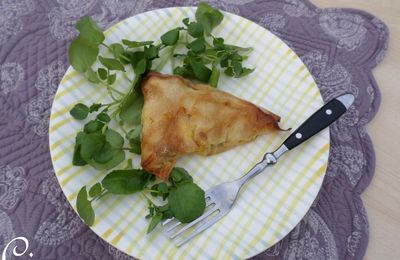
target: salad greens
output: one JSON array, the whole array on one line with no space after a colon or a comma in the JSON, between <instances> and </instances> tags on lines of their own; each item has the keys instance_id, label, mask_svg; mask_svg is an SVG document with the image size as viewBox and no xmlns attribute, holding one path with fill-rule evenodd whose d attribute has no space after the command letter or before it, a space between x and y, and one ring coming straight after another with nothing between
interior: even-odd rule
<instances>
[{"instance_id":1,"label":"salad greens","mask_svg":"<svg viewBox=\"0 0 400 260\"><path fill-rule=\"evenodd\" d=\"M174 217L184 223L192 221L201 215L205 209L204 191L194 183L193 179L185 169L177 167L173 169L167 182L158 182L154 176L141 169L133 169L131 158L126 160L126 152L141 155L141 114L144 101L141 86L142 80L150 70L160 71L170 60L179 65L173 67L173 73L217 87L222 71L226 76L238 78L249 74L255 69L244 67L243 63L253 49L227 44L223 39L212 34L213 29L223 21L223 13L205 3L200 3L197 8L194 22L188 18L182 19L182 26L172 28L163 34L157 42L151 40L137 41L126 39L110 44L106 44L104 34L92 18L87 16L80 19L75 26L80 34L71 42L68 53L69 61L75 70L84 74L89 82L105 88L113 101L107 104L95 103L89 105L78 103L70 111L71 117L84 122L83 129L77 133L72 162L75 166L89 165L98 170L111 170L103 179L89 188L84 185L79 191L76 204L77 212L87 225L94 225L95 219L94 202L109 194L126 195L140 192L146 199L149 205L149 214L145 217L150 220L148 229L150 233L162 220ZM130 79L130 87L128 92L124 93L115 88L115 83L120 76ZM121 132L112 129L111 125L116 125ZM126 167L120 165L127 160ZM131 68L135 73L128 73ZM154 202L154 198L158 199L159 203ZM119 166L118 171L112 169Z\"/></svg>"}]
</instances>

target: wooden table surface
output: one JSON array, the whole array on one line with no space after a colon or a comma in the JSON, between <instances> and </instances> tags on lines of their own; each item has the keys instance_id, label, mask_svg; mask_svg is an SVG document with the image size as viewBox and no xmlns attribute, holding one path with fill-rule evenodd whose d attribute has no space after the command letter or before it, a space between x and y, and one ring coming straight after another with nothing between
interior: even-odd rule
<instances>
[{"instance_id":1,"label":"wooden table surface","mask_svg":"<svg viewBox=\"0 0 400 260\"><path fill-rule=\"evenodd\" d=\"M400 0L310 0L319 7L351 7L367 11L383 20L389 28L390 32L389 50L383 62L374 69L373 73L381 91L382 99L380 109L374 119L368 124L367 128L375 148L377 161L375 175L370 185L362 195L369 219L370 227L370 239L365 258L369 260L383 260L400 259L400 135L400 21Z\"/></svg>"}]
</instances>

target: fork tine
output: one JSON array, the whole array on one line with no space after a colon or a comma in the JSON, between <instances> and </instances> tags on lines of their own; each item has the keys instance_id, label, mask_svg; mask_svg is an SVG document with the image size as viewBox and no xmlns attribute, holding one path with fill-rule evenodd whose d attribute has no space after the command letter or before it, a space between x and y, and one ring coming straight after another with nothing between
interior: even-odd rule
<instances>
[{"instance_id":1,"label":"fork tine","mask_svg":"<svg viewBox=\"0 0 400 260\"><path fill-rule=\"evenodd\" d=\"M179 222L176 218L172 217L170 218L165 220L160 223L165 227L166 226L171 222L175 221L179 224L182 222Z\"/></svg>"},{"instance_id":2,"label":"fork tine","mask_svg":"<svg viewBox=\"0 0 400 260\"><path fill-rule=\"evenodd\" d=\"M165 220L161 223L164 227L166 225L173 220L175 220L175 218L170 218Z\"/></svg>"},{"instance_id":3,"label":"fork tine","mask_svg":"<svg viewBox=\"0 0 400 260\"><path fill-rule=\"evenodd\" d=\"M214 224L226 214L222 214L222 211L219 211L219 213L211 219L204 223L198 227L189 235L184 239L176 244L177 248L181 246L193 238L206 229Z\"/></svg>"},{"instance_id":4,"label":"fork tine","mask_svg":"<svg viewBox=\"0 0 400 260\"><path fill-rule=\"evenodd\" d=\"M177 222L168 227L166 227L165 232L168 233L174 229L178 226L182 224L181 222L177 221Z\"/></svg>"},{"instance_id":5,"label":"fork tine","mask_svg":"<svg viewBox=\"0 0 400 260\"><path fill-rule=\"evenodd\" d=\"M174 234L170 236L173 239L184 232L191 227L192 227L199 222L203 220L209 216L213 213L218 210L218 208L214 208L215 206L215 204L212 208L202 215L193 221L185 225L184 227Z\"/></svg>"}]
</instances>

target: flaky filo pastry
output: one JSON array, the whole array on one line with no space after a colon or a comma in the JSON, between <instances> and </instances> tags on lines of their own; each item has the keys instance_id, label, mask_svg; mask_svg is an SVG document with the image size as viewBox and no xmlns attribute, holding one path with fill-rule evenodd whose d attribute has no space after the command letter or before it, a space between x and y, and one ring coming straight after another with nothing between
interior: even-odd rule
<instances>
[{"instance_id":1,"label":"flaky filo pastry","mask_svg":"<svg viewBox=\"0 0 400 260\"><path fill-rule=\"evenodd\" d=\"M238 145L252 141L259 135L271 133L282 130L278 124L280 117L267 110L225 92L204 84L195 84L190 81L179 76L165 75L151 71L142 82L142 90L144 97L144 104L142 113L141 162L143 169L155 175L163 180L167 180L169 175L177 160L180 156L193 153L208 155L219 153Z\"/></svg>"}]
</instances>

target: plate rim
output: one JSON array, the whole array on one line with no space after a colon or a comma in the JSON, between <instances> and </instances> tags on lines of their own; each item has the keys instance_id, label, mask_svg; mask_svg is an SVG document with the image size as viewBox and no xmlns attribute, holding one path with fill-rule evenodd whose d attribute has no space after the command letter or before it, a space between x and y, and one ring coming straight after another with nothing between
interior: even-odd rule
<instances>
[{"instance_id":1,"label":"plate rim","mask_svg":"<svg viewBox=\"0 0 400 260\"><path fill-rule=\"evenodd\" d=\"M304 62L291 46L289 46L281 37L270 30L260 25L256 22L250 19L231 12L219 9L221 12L249 22L257 27L270 33L275 37L289 49L291 50L297 60L301 61L302 65L305 67L306 71L311 77L318 91L318 97L324 105L324 100L315 78ZM67 74L68 70L74 70L70 64L59 82L51 107L50 112L48 131L49 129L49 137L48 141L50 156L54 171L54 174L61 189L66 199L71 207L80 219L78 212L72 204L64 190L63 185L61 184L54 167L53 153L51 147L52 143L51 133L52 125L53 127L52 120L53 110L56 98L59 91L59 88ZM172 6L170 7L158 8L138 13L123 19L103 30L106 37L113 31L113 29L126 20L142 14L155 12L162 10L186 8L194 9L198 7L195 6ZM331 143L330 130L328 130L327 147L328 145L326 161L324 164L324 172L320 178L321 180L318 187L318 190L315 195L313 201L317 198L327 171L329 160ZM127 252L122 248L108 240L103 238L95 229L83 223L88 228L109 245L114 247L128 255L135 258L142 259ZM255 253L245 257L249 258L253 257L271 248L275 245L291 232L291 230L278 239L274 239L274 242L268 247L266 247ZM295 226L293 228L297 226L309 211L314 203L312 202Z\"/></svg>"}]
</instances>

